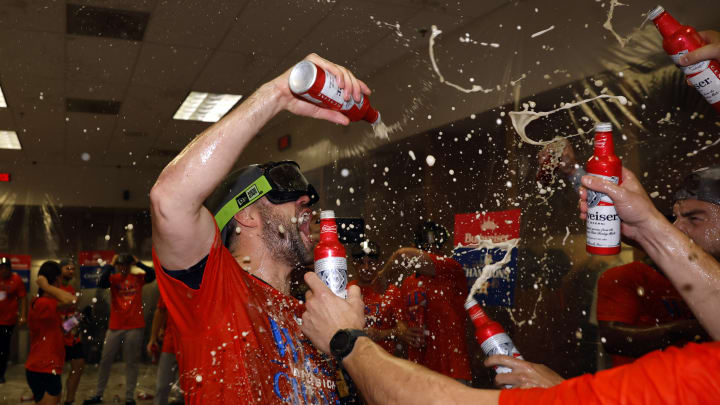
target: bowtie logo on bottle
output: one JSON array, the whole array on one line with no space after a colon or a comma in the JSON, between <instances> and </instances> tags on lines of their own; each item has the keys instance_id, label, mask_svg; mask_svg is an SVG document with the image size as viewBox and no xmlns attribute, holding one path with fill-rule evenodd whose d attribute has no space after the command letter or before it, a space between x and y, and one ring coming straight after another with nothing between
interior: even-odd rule
<instances>
[{"instance_id":1,"label":"bowtie logo on bottle","mask_svg":"<svg viewBox=\"0 0 720 405\"><path fill-rule=\"evenodd\" d=\"M315 272L324 283L338 296L342 298L347 298L347 264L345 248L339 241L334 211L327 210L321 212L321 226L320 241L316 246L314 251L315 267Z\"/></svg>"}]
</instances>

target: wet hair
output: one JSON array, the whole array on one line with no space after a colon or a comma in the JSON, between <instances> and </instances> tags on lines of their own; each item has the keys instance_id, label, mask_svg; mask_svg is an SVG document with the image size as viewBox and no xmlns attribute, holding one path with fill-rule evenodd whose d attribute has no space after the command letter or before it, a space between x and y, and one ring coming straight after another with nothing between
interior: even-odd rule
<instances>
[{"instance_id":1,"label":"wet hair","mask_svg":"<svg viewBox=\"0 0 720 405\"><path fill-rule=\"evenodd\" d=\"M676 201L687 199L694 199L720 205L720 166L714 166L712 167L700 169L695 171L686 177L681 184L675 196Z\"/></svg>"},{"instance_id":2,"label":"wet hair","mask_svg":"<svg viewBox=\"0 0 720 405\"><path fill-rule=\"evenodd\" d=\"M40 267L38 272L38 276L44 276L47 280L50 285L53 285L61 275L61 268L58 262L52 261L45 261ZM42 289L39 290L39 295L43 295Z\"/></svg>"}]
</instances>

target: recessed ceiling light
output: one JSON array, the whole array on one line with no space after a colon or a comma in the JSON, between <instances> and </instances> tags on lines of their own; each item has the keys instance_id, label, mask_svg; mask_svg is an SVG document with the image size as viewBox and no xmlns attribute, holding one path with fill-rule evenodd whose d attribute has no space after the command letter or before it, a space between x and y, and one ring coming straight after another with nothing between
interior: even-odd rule
<instances>
[{"instance_id":1,"label":"recessed ceiling light","mask_svg":"<svg viewBox=\"0 0 720 405\"><path fill-rule=\"evenodd\" d=\"M0 108L7 108L7 104L2 91L2 89L0 86Z\"/></svg>"},{"instance_id":2,"label":"recessed ceiling light","mask_svg":"<svg viewBox=\"0 0 720 405\"><path fill-rule=\"evenodd\" d=\"M16 131L0 130L0 149L5 149L20 150L21 147Z\"/></svg>"},{"instance_id":3,"label":"recessed ceiling light","mask_svg":"<svg viewBox=\"0 0 720 405\"><path fill-rule=\"evenodd\" d=\"M191 120L207 122L217 122L243 97L240 95L206 93L193 91L187 97L175 114L173 118L177 120Z\"/></svg>"}]
</instances>

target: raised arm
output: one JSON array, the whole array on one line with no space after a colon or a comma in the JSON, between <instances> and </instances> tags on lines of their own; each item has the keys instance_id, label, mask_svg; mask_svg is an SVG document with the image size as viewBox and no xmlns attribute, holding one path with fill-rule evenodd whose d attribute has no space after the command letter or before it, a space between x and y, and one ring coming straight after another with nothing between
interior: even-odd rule
<instances>
[{"instance_id":1,"label":"raised arm","mask_svg":"<svg viewBox=\"0 0 720 405\"><path fill-rule=\"evenodd\" d=\"M161 262L169 269L185 269L195 264L207 255L211 247L215 231L214 219L210 212L203 207L203 203L230 170L246 146L265 124L279 112L285 110L295 114L321 119L344 125L348 124L348 118L338 112L320 108L313 104L295 98L289 90L288 81L290 70L262 86L245 101L221 120L196 137L175 159L166 166L150 192L154 248ZM336 75L339 87L345 89L346 99L353 97L359 101L362 93L370 94L368 87L343 68L312 53L306 58Z\"/></svg>"},{"instance_id":2,"label":"raised arm","mask_svg":"<svg viewBox=\"0 0 720 405\"><path fill-rule=\"evenodd\" d=\"M417 273L429 276L435 276L435 267L434 263L428 254L418 249L409 247L401 248L394 252L383 267L379 272L379 278L384 284L391 283L396 283L405 277Z\"/></svg>"},{"instance_id":3,"label":"raised arm","mask_svg":"<svg viewBox=\"0 0 720 405\"><path fill-rule=\"evenodd\" d=\"M585 176L582 181L584 187L608 194L613 199L617 211L623 221L621 228L623 235L638 242L674 285L702 325L713 339L720 339L720 319L717 315L717 310L720 306L720 263L693 242L683 233L667 221L663 215L657 210L633 173L623 167L623 182L620 186L612 184L597 177ZM581 218L585 219L587 211L586 190L581 188Z\"/></svg>"},{"instance_id":4,"label":"raised arm","mask_svg":"<svg viewBox=\"0 0 720 405\"><path fill-rule=\"evenodd\" d=\"M72 305L75 301L76 296L50 284L45 276L40 275L37 280L37 284L39 288L49 295L53 297L59 301L59 305L62 306Z\"/></svg>"}]
</instances>

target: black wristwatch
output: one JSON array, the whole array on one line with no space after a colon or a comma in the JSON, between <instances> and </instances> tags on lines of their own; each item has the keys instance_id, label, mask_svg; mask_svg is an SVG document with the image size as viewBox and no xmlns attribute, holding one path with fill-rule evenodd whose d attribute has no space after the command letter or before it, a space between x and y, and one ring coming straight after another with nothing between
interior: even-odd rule
<instances>
[{"instance_id":1,"label":"black wristwatch","mask_svg":"<svg viewBox=\"0 0 720 405\"><path fill-rule=\"evenodd\" d=\"M368 335L363 330L355 329L341 329L333 336L330 342L330 350L332 355L341 361L352 352L357 338Z\"/></svg>"}]
</instances>

